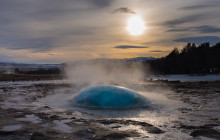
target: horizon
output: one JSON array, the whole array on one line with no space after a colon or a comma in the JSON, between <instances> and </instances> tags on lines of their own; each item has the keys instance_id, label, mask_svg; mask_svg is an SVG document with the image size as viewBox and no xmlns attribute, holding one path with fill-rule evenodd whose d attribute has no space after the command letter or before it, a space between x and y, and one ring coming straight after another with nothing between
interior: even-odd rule
<instances>
[{"instance_id":1,"label":"horizon","mask_svg":"<svg viewBox=\"0 0 220 140\"><path fill-rule=\"evenodd\" d=\"M139 58L148 58L159 59L163 57L157 58L153 57L149 56L151 57L141 57L127 58L118 59L120 58L116 59L112 58L100 58L86 59L80 59L72 61L57 63L33 63L31 62L27 63L12 61L0 61L0 65L1 63L10 64L29 64L44 65L48 65L46 64L51 65L49 64L53 65L57 65L56 64L58 65L68 63L83 61L87 61L98 60L102 59L101 60L107 59L105 60L127 60Z\"/></svg>"},{"instance_id":2,"label":"horizon","mask_svg":"<svg viewBox=\"0 0 220 140\"><path fill-rule=\"evenodd\" d=\"M220 28L219 24L220 18L218 15L220 4L220 0L203 0L183 1L179 0L173 1L169 1L149 0L151 1L139 0L135 1L129 0L81 0L71 1L47 0L31 1L27 0L13 1L6 1L0 0L0 62L7 62L28 63L45 64L56 64L63 63L67 61L83 60L104 58L109 59L126 59L140 57L152 57L159 58L168 55L175 47L181 49L187 42L199 44L208 42L212 45L220 41Z\"/></svg>"}]
</instances>

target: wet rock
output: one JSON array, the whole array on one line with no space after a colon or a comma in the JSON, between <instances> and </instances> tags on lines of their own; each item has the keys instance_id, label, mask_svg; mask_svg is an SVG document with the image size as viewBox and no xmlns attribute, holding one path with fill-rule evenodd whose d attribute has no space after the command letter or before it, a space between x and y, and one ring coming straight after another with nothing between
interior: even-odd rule
<instances>
[{"instance_id":1,"label":"wet rock","mask_svg":"<svg viewBox=\"0 0 220 140\"><path fill-rule=\"evenodd\" d=\"M11 135L17 133L14 131L0 131L0 136L2 136L3 134L3 136L7 135Z\"/></svg>"},{"instance_id":2,"label":"wet rock","mask_svg":"<svg viewBox=\"0 0 220 140\"><path fill-rule=\"evenodd\" d=\"M218 118L212 118L209 120L218 121Z\"/></svg>"},{"instance_id":3,"label":"wet rock","mask_svg":"<svg viewBox=\"0 0 220 140\"><path fill-rule=\"evenodd\" d=\"M179 128L188 129L199 129L210 128L215 127L220 125L217 124L207 124L200 126L193 126L181 124Z\"/></svg>"},{"instance_id":4,"label":"wet rock","mask_svg":"<svg viewBox=\"0 0 220 140\"><path fill-rule=\"evenodd\" d=\"M50 109L50 107L48 106L44 106L44 108Z\"/></svg>"},{"instance_id":5,"label":"wet rock","mask_svg":"<svg viewBox=\"0 0 220 140\"><path fill-rule=\"evenodd\" d=\"M43 119L47 119L45 120L49 119L47 114L45 113L37 113L34 115L39 116L39 118Z\"/></svg>"},{"instance_id":6,"label":"wet rock","mask_svg":"<svg viewBox=\"0 0 220 140\"><path fill-rule=\"evenodd\" d=\"M0 95L0 101L3 102L4 100Z\"/></svg>"},{"instance_id":7,"label":"wet rock","mask_svg":"<svg viewBox=\"0 0 220 140\"><path fill-rule=\"evenodd\" d=\"M73 134L80 138L89 138L93 137L94 133L94 131L84 130L81 130L77 131Z\"/></svg>"},{"instance_id":8,"label":"wet rock","mask_svg":"<svg viewBox=\"0 0 220 140\"><path fill-rule=\"evenodd\" d=\"M74 119L75 123L76 122L89 123L91 121L81 118L77 119ZM75 118L75 117L74 116L74 118Z\"/></svg>"},{"instance_id":9,"label":"wet rock","mask_svg":"<svg viewBox=\"0 0 220 140\"><path fill-rule=\"evenodd\" d=\"M21 118L25 117L25 114L23 113L19 114L15 114L14 117L15 118Z\"/></svg>"},{"instance_id":10,"label":"wet rock","mask_svg":"<svg viewBox=\"0 0 220 140\"><path fill-rule=\"evenodd\" d=\"M145 138L149 138L149 136L145 136L141 138L147 139Z\"/></svg>"},{"instance_id":11,"label":"wet rock","mask_svg":"<svg viewBox=\"0 0 220 140\"><path fill-rule=\"evenodd\" d=\"M97 120L95 121L103 124L108 124L106 125L111 124L117 123L115 124L130 125L137 125L141 126L143 130L147 131L148 133L159 134L165 132L160 129L156 127L155 127L152 125L148 123L144 122L137 121L131 120L118 120L113 119L109 120Z\"/></svg>"},{"instance_id":12,"label":"wet rock","mask_svg":"<svg viewBox=\"0 0 220 140\"><path fill-rule=\"evenodd\" d=\"M201 128L203 129L198 129L193 131L190 135L194 137L201 136L203 136L211 138L220 139L220 132L217 131L213 129L205 128Z\"/></svg>"},{"instance_id":13,"label":"wet rock","mask_svg":"<svg viewBox=\"0 0 220 140\"><path fill-rule=\"evenodd\" d=\"M206 124L200 127L201 128L210 128L215 127L220 125L217 124Z\"/></svg>"},{"instance_id":14,"label":"wet rock","mask_svg":"<svg viewBox=\"0 0 220 140\"><path fill-rule=\"evenodd\" d=\"M95 139L100 140L116 140L123 139L131 137L140 137L140 134L138 132L134 131L109 131L106 133L102 134L102 135L100 138L99 136Z\"/></svg>"},{"instance_id":15,"label":"wet rock","mask_svg":"<svg viewBox=\"0 0 220 140\"><path fill-rule=\"evenodd\" d=\"M187 129L198 129L200 127L198 126L190 126L181 124L180 127L180 128Z\"/></svg>"},{"instance_id":16,"label":"wet rock","mask_svg":"<svg viewBox=\"0 0 220 140\"><path fill-rule=\"evenodd\" d=\"M128 134L122 133L118 133L114 132L116 133L111 133L107 135L103 136L103 139L115 139L113 140L118 139L123 139L131 136Z\"/></svg>"},{"instance_id":17,"label":"wet rock","mask_svg":"<svg viewBox=\"0 0 220 140\"><path fill-rule=\"evenodd\" d=\"M60 134L56 131L50 130L52 131L46 131L47 134L55 135Z\"/></svg>"},{"instance_id":18,"label":"wet rock","mask_svg":"<svg viewBox=\"0 0 220 140\"><path fill-rule=\"evenodd\" d=\"M59 116L55 115L50 116L50 119L53 120L58 120L59 118Z\"/></svg>"},{"instance_id":19,"label":"wet rock","mask_svg":"<svg viewBox=\"0 0 220 140\"><path fill-rule=\"evenodd\" d=\"M56 139L52 137L40 132L36 132L32 134L30 140L54 140Z\"/></svg>"},{"instance_id":20,"label":"wet rock","mask_svg":"<svg viewBox=\"0 0 220 140\"><path fill-rule=\"evenodd\" d=\"M92 129L87 129L89 133L94 133L94 130Z\"/></svg>"},{"instance_id":21,"label":"wet rock","mask_svg":"<svg viewBox=\"0 0 220 140\"><path fill-rule=\"evenodd\" d=\"M116 126L110 127L114 129L114 128L118 128L122 127L118 125Z\"/></svg>"},{"instance_id":22,"label":"wet rock","mask_svg":"<svg viewBox=\"0 0 220 140\"><path fill-rule=\"evenodd\" d=\"M147 126L149 127L144 127L144 130L148 131L148 133L159 134L164 133L164 131L162 131L162 130L158 128L153 126L151 127Z\"/></svg>"},{"instance_id":23,"label":"wet rock","mask_svg":"<svg viewBox=\"0 0 220 140\"><path fill-rule=\"evenodd\" d=\"M192 109L188 108L178 108L179 111L183 111L187 112L188 111L192 111Z\"/></svg>"}]
</instances>

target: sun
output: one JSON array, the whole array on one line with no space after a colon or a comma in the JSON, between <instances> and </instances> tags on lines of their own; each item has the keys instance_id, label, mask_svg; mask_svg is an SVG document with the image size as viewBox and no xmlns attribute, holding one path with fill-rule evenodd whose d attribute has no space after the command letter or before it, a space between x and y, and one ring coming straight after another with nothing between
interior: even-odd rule
<instances>
[{"instance_id":1,"label":"sun","mask_svg":"<svg viewBox=\"0 0 220 140\"><path fill-rule=\"evenodd\" d=\"M127 27L126 28L128 32L132 35L139 35L143 34L144 30L146 30L146 27L143 20L140 16L136 15L131 17L130 17L127 23Z\"/></svg>"}]
</instances>

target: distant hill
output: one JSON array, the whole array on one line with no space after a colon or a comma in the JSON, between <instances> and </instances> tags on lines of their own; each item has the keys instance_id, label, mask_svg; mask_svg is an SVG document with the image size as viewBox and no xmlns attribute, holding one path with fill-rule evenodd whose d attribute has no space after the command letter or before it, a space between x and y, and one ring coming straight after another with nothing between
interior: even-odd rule
<instances>
[{"instance_id":1,"label":"distant hill","mask_svg":"<svg viewBox=\"0 0 220 140\"><path fill-rule=\"evenodd\" d=\"M156 60L158 58L150 57L138 57L134 58L130 58L125 60L132 61L141 62L151 60Z\"/></svg>"},{"instance_id":2,"label":"distant hill","mask_svg":"<svg viewBox=\"0 0 220 140\"><path fill-rule=\"evenodd\" d=\"M44 73L49 72L47 73L54 71L52 70L56 70L56 71L63 68L63 64L31 64L15 63L10 63L0 62L0 73L12 74L13 73L27 73L31 74L36 73L40 73L39 71L43 72Z\"/></svg>"},{"instance_id":3,"label":"distant hill","mask_svg":"<svg viewBox=\"0 0 220 140\"><path fill-rule=\"evenodd\" d=\"M38 68L47 69L54 68L58 68L62 66L62 64L31 64L15 63L10 63L0 62L0 69L16 69L14 68L25 69L23 70L28 69L40 69Z\"/></svg>"}]
</instances>

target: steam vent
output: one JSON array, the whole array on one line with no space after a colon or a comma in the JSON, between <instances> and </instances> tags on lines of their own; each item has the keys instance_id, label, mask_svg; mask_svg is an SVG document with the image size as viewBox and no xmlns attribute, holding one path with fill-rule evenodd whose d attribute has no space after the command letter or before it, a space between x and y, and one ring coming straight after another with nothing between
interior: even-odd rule
<instances>
[{"instance_id":1,"label":"steam vent","mask_svg":"<svg viewBox=\"0 0 220 140\"><path fill-rule=\"evenodd\" d=\"M113 86L94 86L89 88L88 88L77 95L74 99L75 104L80 106L89 107L95 107L108 108L112 108L131 107L142 106L146 105L149 101L142 96L138 94L131 90L125 88Z\"/></svg>"}]
</instances>

